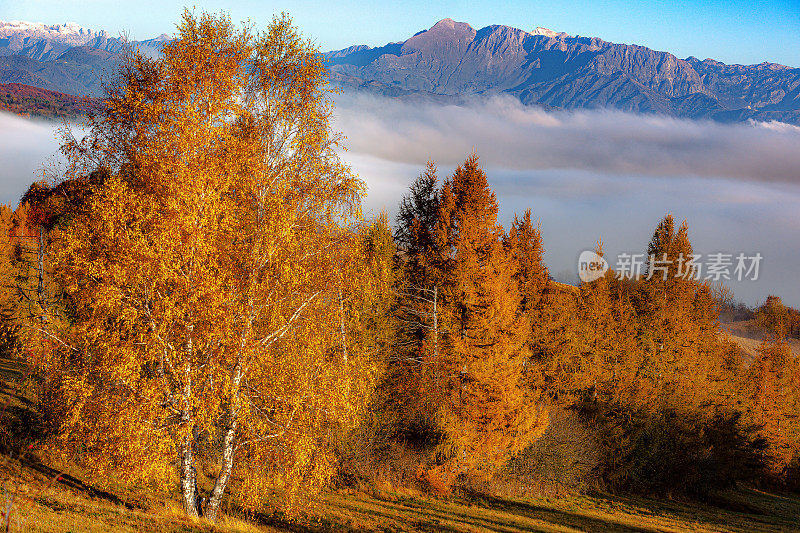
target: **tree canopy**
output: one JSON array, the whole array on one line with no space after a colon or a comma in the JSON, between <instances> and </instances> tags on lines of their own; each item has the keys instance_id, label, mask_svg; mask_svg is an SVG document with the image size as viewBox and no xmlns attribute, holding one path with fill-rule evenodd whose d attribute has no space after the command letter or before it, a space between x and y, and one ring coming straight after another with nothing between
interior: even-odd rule
<instances>
[{"instance_id":1,"label":"tree canopy","mask_svg":"<svg viewBox=\"0 0 800 533\"><path fill-rule=\"evenodd\" d=\"M342 288L343 270L360 263L360 247L353 245L363 185L335 155L341 137L330 129L330 106L323 63L313 46L302 40L286 16L275 18L265 34L253 35L249 28L237 29L226 16L194 15L185 11L176 39L165 45L158 60L132 53L120 70L118 84L108 89L104 112L94 118L89 137L69 140L63 149L73 163L67 178L83 184L91 193L78 218L53 231L54 273L71 302L68 325L56 332L69 348L53 351L46 364L58 368L66 415L58 433L64 450L77 451L98 473L115 472L130 480L167 484L177 471L186 512L215 518L231 477L247 506L256 507L268 492L279 490L291 510L299 495L320 487L334 471L328 436L332 427L356 425L376 372L371 350L342 350L343 302L359 283ZM214 482L209 494L198 492L198 477L206 472ZM104 168L103 179L88 180L85 172ZM372 276L355 278L370 285Z\"/></svg>"}]
</instances>

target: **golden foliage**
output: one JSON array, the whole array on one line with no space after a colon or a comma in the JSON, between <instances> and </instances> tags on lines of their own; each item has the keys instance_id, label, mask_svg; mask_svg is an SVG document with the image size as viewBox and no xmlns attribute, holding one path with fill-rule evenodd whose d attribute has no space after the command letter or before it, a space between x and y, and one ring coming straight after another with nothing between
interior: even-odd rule
<instances>
[{"instance_id":1,"label":"golden foliage","mask_svg":"<svg viewBox=\"0 0 800 533\"><path fill-rule=\"evenodd\" d=\"M344 281L362 298L379 293L382 271L347 277L344 271L361 250L349 245L346 225L358 215L363 185L335 155L341 137L332 133L324 67L316 51L299 37L286 16L275 19L265 34L253 36L248 29L236 29L225 16L193 15L186 11L175 40L166 45L157 61L133 53L120 70L120 83L108 90L105 112L92 120L92 134L81 142L71 138L63 149L73 162L67 178L84 182L91 192L81 217L53 230L55 271L75 310L71 325L58 331L70 346L37 363L61 375L61 399L67 411L58 436L63 450L77 454L98 473L158 485L172 482L177 469L186 512L193 515L201 510L196 479L203 461L213 470L214 485L203 511L214 520L229 479L234 480L245 506L256 509L273 487L285 496L288 510L295 509L301 495L318 490L334 471L329 439L332 427L352 427L359 419L375 377L374 354L365 348L342 354L339 329ZM89 184L80 174L95 165L107 170L103 179Z\"/></svg>"}]
</instances>

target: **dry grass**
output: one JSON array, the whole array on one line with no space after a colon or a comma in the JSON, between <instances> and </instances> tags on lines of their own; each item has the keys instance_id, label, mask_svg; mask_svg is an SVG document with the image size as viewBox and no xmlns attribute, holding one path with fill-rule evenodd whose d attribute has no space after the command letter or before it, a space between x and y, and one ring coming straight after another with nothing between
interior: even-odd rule
<instances>
[{"instance_id":1,"label":"dry grass","mask_svg":"<svg viewBox=\"0 0 800 533\"><path fill-rule=\"evenodd\" d=\"M554 498L439 500L419 496L375 497L360 493L327 493L315 514L292 523L267 515L255 517L250 521L227 516L217 525L186 519L175 502L155 503L147 509L132 509L56 484L32 498L24 498L15 510L10 531L51 532L161 532L235 532L248 533L278 531L315 532L376 531L439 531L462 532L496 531L509 533L528 531L554 532L581 531L655 532L660 531L735 532L761 532L800 531L800 499L773 495L752 490L729 492L710 504L603 496L581 496ZM36 491L36 481L26 480L26 488Z\"/></svg>"},{"instance_id":2,"label":"dry grass","mask_svg":"<svg viewBox=\"0 0 800 533\"><path fill-rule=\"evenodd\" d=\"M756 325L755 320L752 319L725 323L722 324L722 332L733 341L752 359L756 358L758 354L758 348L763 340L768 337L768 332L763 328ZM786 340L796 357L800 357L800 339L790 338Z\"/></svg>"},{"instance_id":3,"label":"dry grass","mask_svg":"<svg viewBox=\"0 0 800 533\"><path fill-rule=\"evenodd\" d=\"M177 502L164 498L146 497L121 490L117 495L91 485L85 476L77 477L75 468L53 468L39 462L34 454L24 453L0 456L0 483L5 490L0 496L0 506L10 502L9 531L38 533L73 532L222 532L239 533L272 532L277 529L264 525L259 525L234 517L225 517L217 524L188 519Z\"/></svg>"},{"instance_id":4,"label":"dry grass","mask_svg":"<svg viewBox=\"0 0 800 533\"><path fill-rule=\"evenodd\" d=\"M550 532L599 531L628 532L761 532L800 531L800 499L773 495L751 490L731 492L720 496L711 504L604 496L580 496L553 498L500 499L486 498L447 501L421 497L372 497L361 493L353 494L333 493L325 495L317 523L309 519L304 527L297 527L295 531L408 531L423 532L434 531L467 532L495 531L508 533L528 531Z\"/></svg>"}]
</instances>

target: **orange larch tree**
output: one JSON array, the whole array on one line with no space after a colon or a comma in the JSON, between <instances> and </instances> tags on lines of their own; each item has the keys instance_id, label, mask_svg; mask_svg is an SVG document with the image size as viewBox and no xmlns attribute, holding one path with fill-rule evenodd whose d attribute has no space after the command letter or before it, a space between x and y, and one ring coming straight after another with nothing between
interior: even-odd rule
<instances>
[{"instance_id":1,"label":"orange larch tree","mask_svg":"<svg viewBox=\"0 0 800 533\"><path fill-rule=\"evenodd\" d=\"M758 349L758 355L746 372L751 422L761 427L760 432L766 440L770 464L770 476L775 480L781 480L785 470L800 452L800 421L797 416L800 411L800 367L790 347L785 341L778 339L764 340Z\"/></svg>"},{"instance_id":2,"label":"orange larch tree","mask_svg":"<svg viewBox=\"0 0 800 533\"><path fill-rule=\"evenodd\" d=\"M438 256L434 259L443 281L442 319L444 335L444 350L436 370L439 381L438 401L440 422L446 438L446 462L437 469L446 486L458 472L491 471L540 435L546 425L546 415L535 402L531 391L524 383L524 366L528 358L525 342L529 327L526 317L519 312L521 297L515 278L518 268L517 261L502 246L503 229L497 222L498 207L494 193L489 188L485 172L479 167L477 156L473 155L465 161L443 185L439 199L439 217L435 228Z\"/></svg>"}]
</instances>

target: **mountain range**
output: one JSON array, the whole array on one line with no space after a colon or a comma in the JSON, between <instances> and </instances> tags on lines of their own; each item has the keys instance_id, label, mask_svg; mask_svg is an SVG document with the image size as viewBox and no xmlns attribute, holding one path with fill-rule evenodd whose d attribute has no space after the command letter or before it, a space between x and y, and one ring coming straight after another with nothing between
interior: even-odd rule
<instances>
[{"instance_id":1,"label":"mountain range","mask_svg":"<svg viewBox=\"0 0 800 533\"><path fill-rule=\"evenodd\" d=\"M394 97L457 103L468 97L508 94L526 104L559 109L608 109L728 122L773 120L800 125L800 69L772 63L753 65L727 65L711 59L680 58L642 46L611 43L595 37L574 36L540 27L530 31L495 24L477 30L465 23L445 19L405 40L378 47L359 45L325 53L333 83L349 90L366 91ZM130 42L70 24L51 26L36 23L0 22L0 83L16 82L70 94L96 96L101 94L100 74L112 72L126 46L134 46L147 55L156 56L168 36Z\"/></svg>"},{"instance_id":2,"label":"mountain range","mask_svg":"<svg viewBox=\"0 0 800 533\"><path fill-rule=\"evenodd\" d=\"M392 95L400 91L428 94L431 98L506 93L516 97L525 104L567 109L604 108L691 118L708 118L722 121L767 120L800 123L800 69L769 63L754 65L727 65L711 59L700 60L692 57L682 60L669 53L657 51L641 46L610 43L598 38L575 36L539 28L531 32L496 24L477 30L464 23L445 18L428 30L420 32L405 41L374 48L357 46L326 53L336 82L346 87L363 88Z\"/></svg>"},{"instance_id":3,"label":"mountain range","mask_svg":"<svg viewBox=\"0 0 800 533\"><path fill-rule=\"evenodd\" d=\"M129 41L121 37L111 37L103 30L96 31L83 28L74 23L50 25L17 21L7 22L0 21L0 84L17 83L77 96L99 96L103 93L101 80L112 74L126 49L134 48L151 57L158 56L162 45L171 38L166 35L143 41Z\"/></svg>"}]
</instances>

